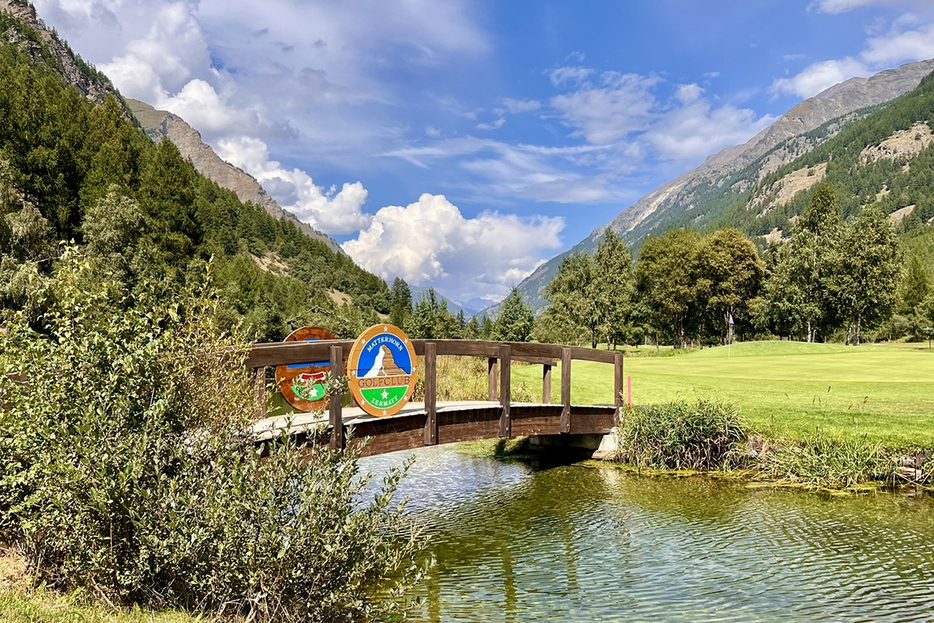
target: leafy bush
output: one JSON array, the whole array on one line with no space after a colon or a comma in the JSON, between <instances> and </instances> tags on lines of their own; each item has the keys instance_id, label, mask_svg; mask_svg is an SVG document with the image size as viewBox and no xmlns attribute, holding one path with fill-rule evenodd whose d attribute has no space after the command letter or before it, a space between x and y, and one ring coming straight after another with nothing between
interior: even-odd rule
<instances>
[{"instance_id":1,"label":"leafy bush","mask_svg":"<svg viewBox=\"0 0 934 623\"><path fill-rule=\"evenodd\" d=\"M356 455L298 449L290 439L280 439L263 450L249 437L248 426L255 413L250 376L243 366L246 348L236 337L221 336L216 324L216 305L205 293L191 294L172 305L139 295L133 301L120 297L72 250L67 253L48 298L53 301L38 333L20 314L0 337L0 395L8 407L0 410L0 541L16 542L28 556L32 575L54 587L84 591L112 603L181 608L280 621L374 620L402 607L406 589L421 576L416 533L392 498L404 470L392 472L375 494L365 495L367 482L359 476ZM9 379L9 373L25 375L25 383Z\"/></svg>"},{"instance_id":2,"label":"leafy bush","mask_svg":"<svg viewBox=\"0 0 934 623\"><path fill-rule=\"evenodd\" d=\"M879 445L864 439L839 440L826 437L819 433L799 443L788 442L775 444L765 456L764 470L773 477L818 487L839 488L848 487L871 481L893 481L898 464L893 456Z\"/></svg>"},{"instance_id":3,"label":"leafy bush","mask_svg":"<svg viewBox=\"0 0 934 623\"><path fill-rule=\"evenodd\" d=\"M683 401L648 406L643 408L629 408L623 413L618 429L618 460L642 467L661 469L714 469L724 466L737 448L747 437L747 432L735 407L726 404L704 401L689 403Z\"/></svg>"}]
</instances>

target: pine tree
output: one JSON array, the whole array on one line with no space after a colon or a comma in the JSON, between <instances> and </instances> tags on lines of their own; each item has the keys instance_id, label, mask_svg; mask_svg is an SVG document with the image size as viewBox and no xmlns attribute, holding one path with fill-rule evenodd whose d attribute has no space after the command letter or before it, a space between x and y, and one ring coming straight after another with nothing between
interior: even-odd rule
<instances>
[{"instance_id":1,"label":"pine tree","mask_svg":"<svg viewBox=\"0 0 934 623\"><path fill-rule=\"evenodd\" d=\"M411 290L405 280L397 276L393 282L390 294L390 322L394 325L401 328L406 326L406 322L412 311L412 297Z\"/></svg>"},{"instance_id":2,"label":"pine tree","mask_svg":"<svg viewBox=\"0 0 934 623\"><path fill-rule=\"evenodd\" d=\"M494 325L493 335L495 340L514 342L527 342L531 334L534 323L534 317L532 307L525 302L522 296L514 286L509 295L504 299L501 312Z\"/></svg>"}]
</instances>

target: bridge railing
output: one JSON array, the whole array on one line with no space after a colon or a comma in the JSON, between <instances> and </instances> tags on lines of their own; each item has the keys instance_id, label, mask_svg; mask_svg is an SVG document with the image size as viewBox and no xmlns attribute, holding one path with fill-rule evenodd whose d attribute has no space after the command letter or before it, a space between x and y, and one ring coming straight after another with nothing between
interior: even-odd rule
<instances>
[{"instance_id":1,"label":"bridge railing","mask_svg":"<svg viewBox=\"0 0 934 623\"><path fill-rule=\"evenodd\" d=\"M425 357L425 446L438 444L437 391L437 356L461 356L487 358L488 362L488 380L489 400L500 403L499 436L505 438L512 437L511 396L511 361L520 361L543 366L543 403L552 403L552 368L561 362L561 400L560 433L571 433L571 362L575 360L610 364L614 366L614 403L617 417L622 404L624 362L623 353L549 344L462 340L412 340L416 355ZM264 411L266 403L266 367L329 360L333 376L342 376L344 364L354 342L350 340L323 340L319 341L256 344L252 347L246 362L247 367L254 370L256 401ZM343 448L346 442L342 416L343 395L335 395L330 402L331 448Z\"/></svg>"}]
</instances>

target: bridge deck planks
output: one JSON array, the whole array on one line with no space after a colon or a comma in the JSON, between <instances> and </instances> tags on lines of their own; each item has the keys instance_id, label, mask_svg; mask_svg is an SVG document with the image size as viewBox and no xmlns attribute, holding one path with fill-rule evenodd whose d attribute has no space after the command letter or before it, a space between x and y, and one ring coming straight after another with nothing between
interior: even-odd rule
<instances>
[{"instance_id":1,"label":"bridge deck planks","mask_svg":"<svg viewBox=\"0 0 934 623\"><path fill-rule=\"evenodd\" d=\"M374 455L426 446L425 427L427 415L424 403L409 403L398 415L386 418L376 418L355 407L343 408L343 425L357 439L370 438L363 455ZM438 403L436 409L439 444L444 444L499 437L502 406L500 401ZM556 435L561 433L563 405L512 403L510 409L512 436ZM281 416L266 418L255 423L251 431L258 441L268 440L285 430L304 441L329 426L327 414L299 414L294 416ZM607 434L615 424L615 407L608 405L592 406L571 406L570 434Z\"/></svg>"}]
</instances>

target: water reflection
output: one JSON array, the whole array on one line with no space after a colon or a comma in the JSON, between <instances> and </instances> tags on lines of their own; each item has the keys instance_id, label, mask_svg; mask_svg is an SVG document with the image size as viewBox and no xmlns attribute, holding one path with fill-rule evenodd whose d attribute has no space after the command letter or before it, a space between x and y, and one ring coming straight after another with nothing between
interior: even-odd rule
<instances>
[{"instance_id":1,"label":"water reflection","mask_svg":"<svg viewBox=\"0 0 934 623\"><path fill-rule=\"evenodd\" d=\"M442 447L420 451L402 492L411 498L410 507L427 525L438 566L421 589L425 606L410 615L417 621L713 621L934 621L934 509L930 501L890 496L831 498L818 494L755 490L702 479L645 479L614 471L567 466L536 470L524 465L471 458ZM365 468L378 472L403 459L390 455L366 460Z\"/></svg>"}]
</instances>

